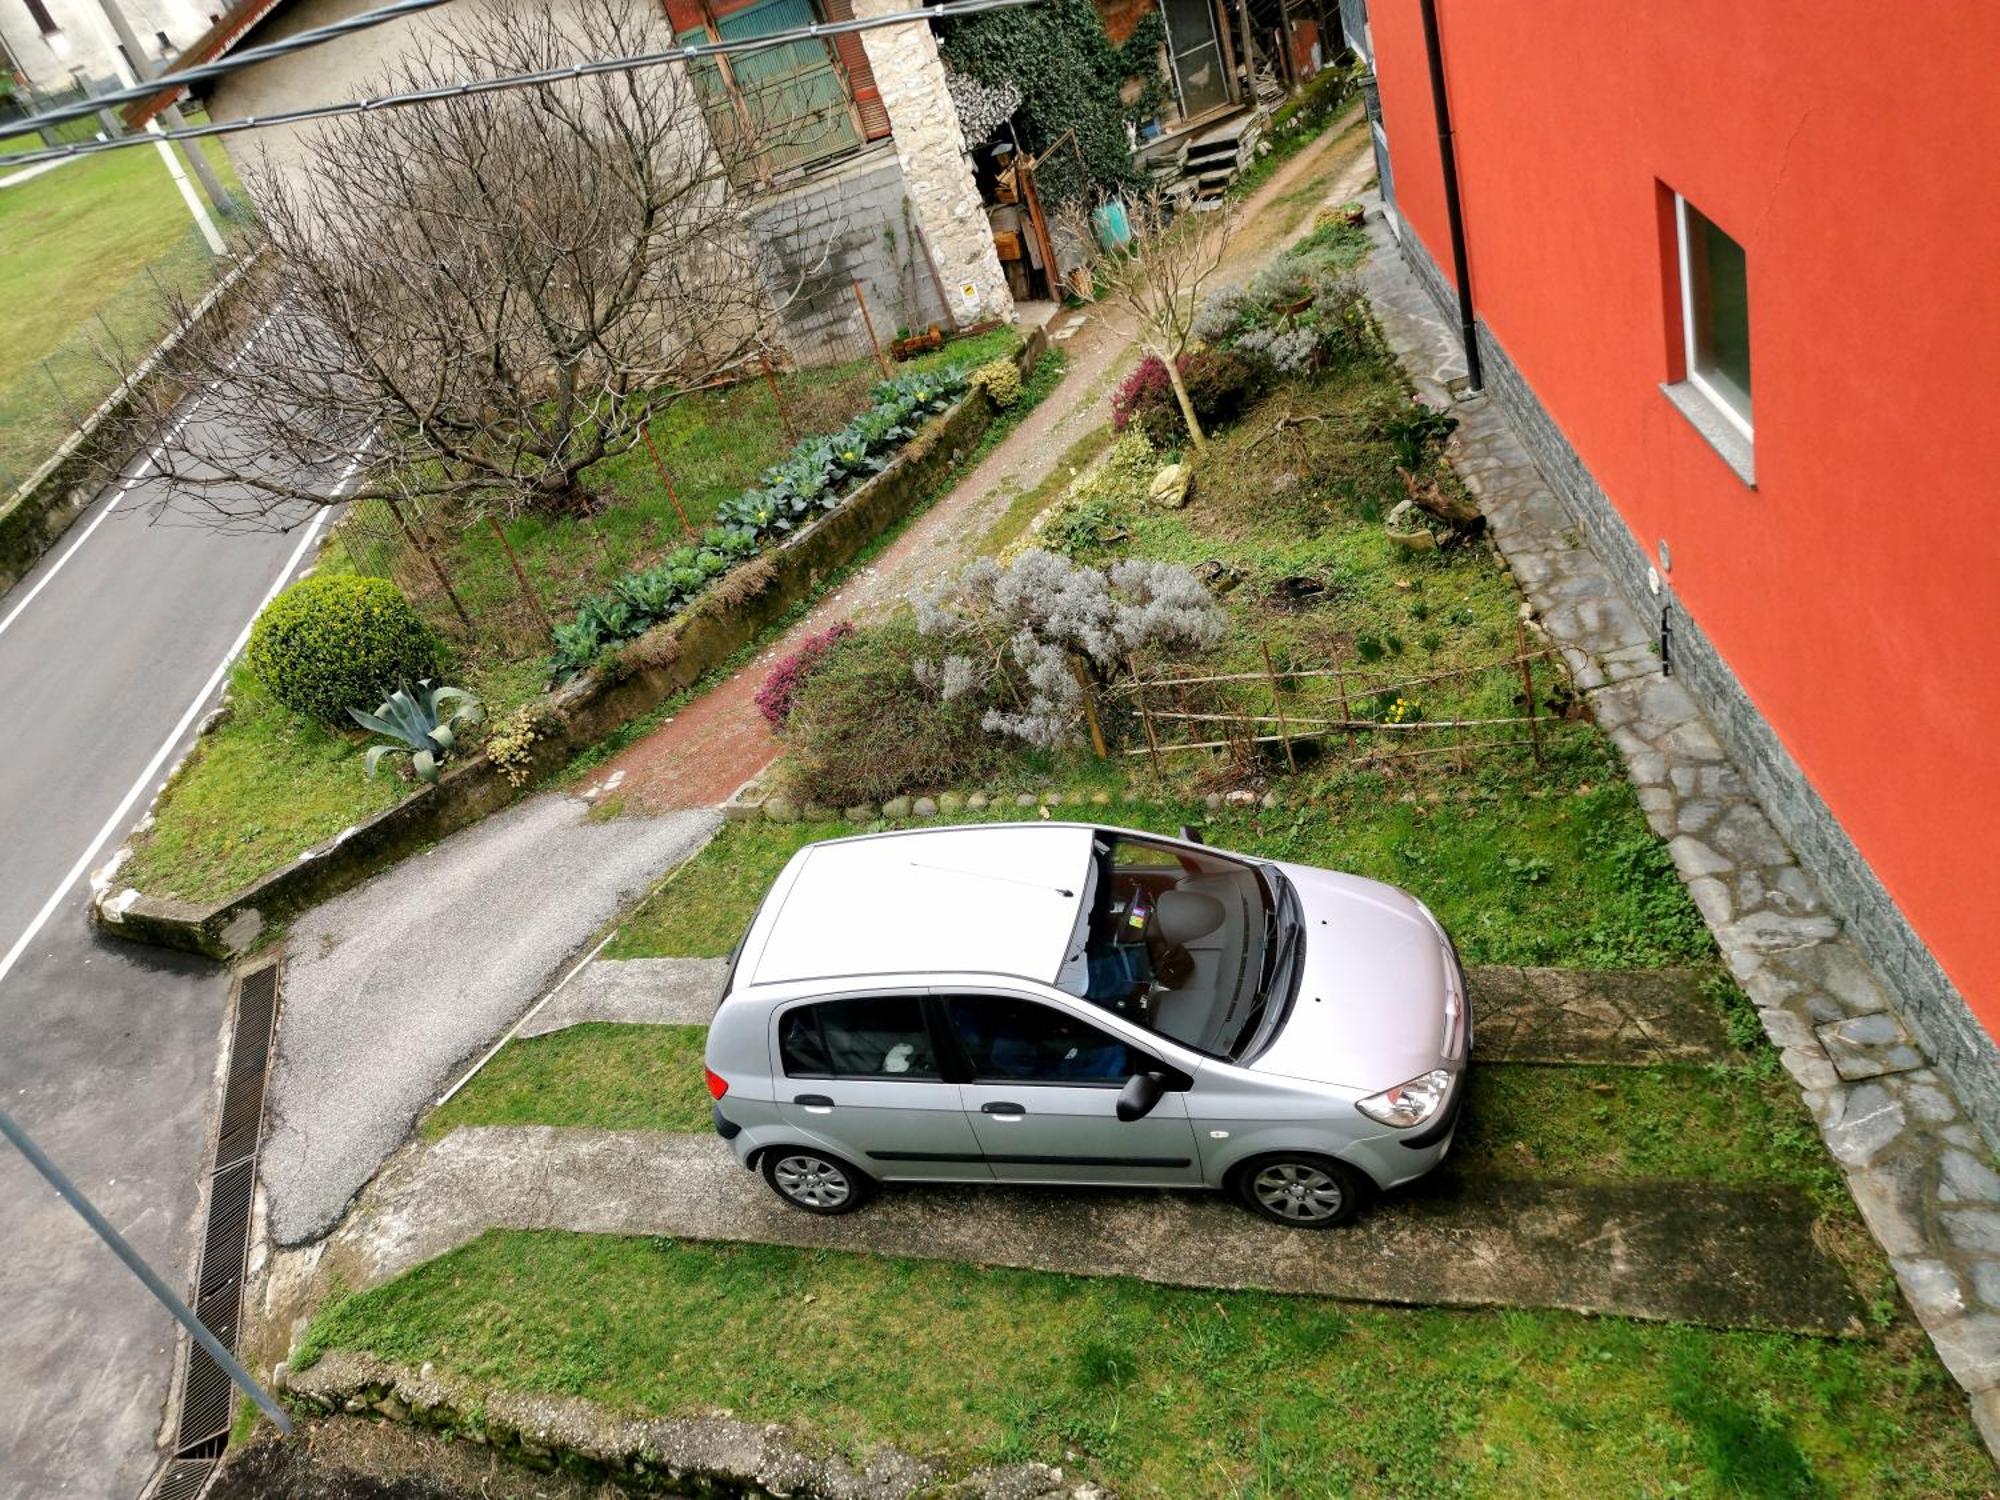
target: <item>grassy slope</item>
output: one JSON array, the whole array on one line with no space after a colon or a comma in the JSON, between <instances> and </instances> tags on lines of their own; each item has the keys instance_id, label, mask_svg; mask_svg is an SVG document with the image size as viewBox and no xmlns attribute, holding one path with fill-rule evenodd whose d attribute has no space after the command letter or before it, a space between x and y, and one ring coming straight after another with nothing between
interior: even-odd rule
<instances>
[{"instance_id":1,"label":"grassy slope","mask_svg":"<svg viewBox=\"0 0 2000 1500\"><path fill-rule=\"evenodd\" d=\"M206 284L213 262L196 240L189 214L156 151L136 147L77 161L0 192L0 246L5 246L5 272L0 277L0 390L0 466L24 479L72 430L69 414L39 368L49 358L70 405L87 412L117 383L113 370L89 354L87 339L108 342L93 316L101 313L126 353L136 356L159 332L159 310L142 275L149 266L162 281L190 288ZM208 155L227 184L236 183L220 144L208 142Z\"/></svg>"},{"instance_id":2,"label":"grassy slope","mask_svg":"<svg viewBox=\"0 0 2000 1500\"><path fill-rule=\"evenodd\" d=\"M799 1250L545 1233L498 1232L321 1314L300 1360L339 1345L525 1388L590 1397L648 1413L732 1411L795 1424L857 1458L886 1441L945 1457L956 1465L1035 1458L1064 1463L1135 1496L1981 1495L1992 1479L1957 1392L1911 1325L1871 1341L1824 1341L1534 1314L1412 1311Z\"/></svg>"}]
</instances>

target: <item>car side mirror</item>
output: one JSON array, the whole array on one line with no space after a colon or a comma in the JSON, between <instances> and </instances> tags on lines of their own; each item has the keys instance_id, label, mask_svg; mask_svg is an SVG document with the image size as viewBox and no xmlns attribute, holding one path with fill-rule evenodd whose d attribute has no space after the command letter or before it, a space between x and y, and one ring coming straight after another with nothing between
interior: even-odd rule
<instances>
[{"instance_id":1,"label":"car side mirror","mask_svg":"<svg viewBox=\"0 0 2000 1500\"><path fill-rule=\"evenodd\" d=\"M1140 1072L1129 1077L1121 1090L1117 1100L1116 1111L1119 1120L1128 1123L1144 1118L1157 1106L1166 1091L1163 1076L1155 1072Z\"/></svg>"},{"instance_id":2,"label":"car side mirror","mask_svg":"<svg viewBox=\"0 0 2000 1500\"><path fill-rule=\"evenodd\" d=\"M1197 830L1190 825L1182 824L1179 828L1179 837L1182 841L1205 846L1205 841Z\"/></svg>"}]
</instances>

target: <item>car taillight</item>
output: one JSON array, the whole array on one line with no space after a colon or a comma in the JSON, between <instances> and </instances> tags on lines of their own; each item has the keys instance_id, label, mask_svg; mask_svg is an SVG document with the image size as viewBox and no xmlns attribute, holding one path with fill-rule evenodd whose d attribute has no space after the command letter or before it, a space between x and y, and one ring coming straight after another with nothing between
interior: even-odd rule
<instances>
[{"instance_id":1,"label":"car taillight","mask_svg":"<svg viewBox=\"0 0 2000 1500\"><path fill-rule=\"evenodd\" d=\"M705 1066L704 1073L707 1086L712 1098L719 1100L724 1097L728 1089L728 1084L723 1078Z\"/></svg>"}]
</instances>

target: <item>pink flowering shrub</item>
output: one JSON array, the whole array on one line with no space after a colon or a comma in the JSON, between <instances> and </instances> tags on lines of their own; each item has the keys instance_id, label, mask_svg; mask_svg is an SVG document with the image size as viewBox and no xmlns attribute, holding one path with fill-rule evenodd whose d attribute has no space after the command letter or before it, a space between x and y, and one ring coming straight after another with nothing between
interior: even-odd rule
<instances>
[{"instance_id":1,"label":"pink flowering shrub","mask_svg":"<svg viewBox=\"0 0 2000 1500\"><path fill-rule=\"evenodd\" d=\"M767 676L753 699L759 711L774 728L782 728L790 715L800 689L837 643L853 635L856 628L850 621L841 621L823 632L807 637L796 651L779 661Z\"/></svg>"},{"instance_id":2,"label":"pink flowering shrub","mask_svg":"<svg viewBox=\"0 0 2000 1500\"><path fill-rule=\"evenodd\" d=\"M1176 404L1165 364L1158 356L1147 354L1114 392L1112 407L1114 429L1122 433L1137 418L1143 430L1149 425L1146 419L1153 414L1175 409Z\"/></svg>"}]
</instances>

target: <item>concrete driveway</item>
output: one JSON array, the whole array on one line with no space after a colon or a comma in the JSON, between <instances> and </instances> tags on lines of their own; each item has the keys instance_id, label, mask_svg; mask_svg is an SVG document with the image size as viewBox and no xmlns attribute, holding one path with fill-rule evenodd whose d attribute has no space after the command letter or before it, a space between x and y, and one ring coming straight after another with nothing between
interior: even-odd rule
<instances>
[{"instance_id":1,"label":"concrete driveway","mask_svg":"<svg viewBox=\"0 0 2000 1500\"><path fill-rule=\"evenodd\" d=\"M668 870L700 848L720 822L719 812L701 809L650 819L593 820L579 799L552 794L535 797L454 836L300 918L288 938L276 1055L269 1087L270 1124L260 1163L272 1238L280 1245L297 1245L325 1235L427 1107L464 1067L501 1036L608 922Z\"/></svg>"}]
</instances>

